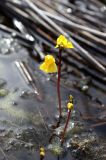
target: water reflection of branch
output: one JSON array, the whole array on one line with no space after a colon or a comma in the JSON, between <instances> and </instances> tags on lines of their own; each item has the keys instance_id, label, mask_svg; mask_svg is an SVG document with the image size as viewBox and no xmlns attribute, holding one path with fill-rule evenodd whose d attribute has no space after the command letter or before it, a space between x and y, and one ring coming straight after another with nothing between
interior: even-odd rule
<instances>
[{"instance_id":1,"label":"water reflection of branch","mask_svg":"<svg viewBox=\"0 0 106 160\"><path fill-rule=\"evenodd\" d=\"M106 121L104 122L102 122L91 125L92 128L100 127L104 125L106 125Z\"/></svg>"},{"instance_id":2,"label":"water reflection of branch","mask_svg":"<svg viewBox=\"0 0 106 160\"><path fill-rule=\"evenodd\" d=\"M4 121L5 122L8 124L9 124L15 127L20 127L20 126L9 120L8 121ZM1 123L3 123L3 121L1 121L0 122Z\"/></svg>"}]
</instances>

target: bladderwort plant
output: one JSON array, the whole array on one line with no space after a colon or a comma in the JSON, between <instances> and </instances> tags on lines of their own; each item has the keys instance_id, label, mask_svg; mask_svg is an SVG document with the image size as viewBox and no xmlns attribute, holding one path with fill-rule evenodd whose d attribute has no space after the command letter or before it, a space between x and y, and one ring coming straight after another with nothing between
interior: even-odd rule
<instances>
[{"instance_id":1,"label":"bladderwort plant","mask_svg":"<svg viewBox=\"0 0 106 160\"><path fill-rule=\"evenodd\" d=\"M58 48L59 49L58 54L59 57L58 68L55 62L55 58L51 55L46 55L44 61L40 66L39 68L41 68L39 69L47 73L53 73L58 72L57 88L58 100L59 116L59 120L61 119L62 115L61 99L60 83L61 77L61 70L62 54L63 50L67 48L74 48L73 44L64 37L66 36L60 35L57 39L55 48Z\"/></svg>"}]
</instances>

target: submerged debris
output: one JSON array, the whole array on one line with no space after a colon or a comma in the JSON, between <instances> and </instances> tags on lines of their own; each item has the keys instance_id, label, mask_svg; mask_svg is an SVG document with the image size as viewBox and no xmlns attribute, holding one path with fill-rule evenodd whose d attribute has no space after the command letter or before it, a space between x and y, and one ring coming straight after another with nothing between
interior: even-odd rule
<instances>
[{"instance_id":1,"label":"submerged debris","mask_svg":"<svg viewBox=\"0 0 106 160\"><path fill-rule=\"evenodd\" d=\"M12 47L11 46L13 41L14 41L10 36L9 38L5 37L4 39L3 37L1 42L0 40L0 53L5 55L6 54L10 54L12 51Z\"/></svg>"},{"instance_id":2,"label":"submerged debris","mask_svg":"<svg viewBox=\"0 0 106 160\"><path fill-rule=\"evenodd\" d=\"M0 78L0 88L3 88L6 84L7 82L3 79Z\"/></svg>"},{"instance_id":3,"label":"submerged debris","mask_svg":"<svg viewBox=\"0 0 106 160\"><path fill-rule=\"evenodd\" d=\"M98 153L96 149L96 146L99 146L98 139L96 134L92 132L90 132L85 129L85 130L80 133L81 134L74 133L72 137L68 142L67 140L67 147L70 148L71 153L72 151L73 156L79 160L81 160L85 159L90 160L92 157L92 159L96 159L98 157L96 157Z\"/></svg>"},{"instance_id":4,"label":"submerged debris","mask_svg":"<svg viewBox=\"0 0 106 160\"><path fill-rule=\"evenodd\" d=\"M35 95L34 92L33 92L29 90L23 90L20 95L20 97L26 99L30 98L34 98Z\"/></svg>"},{"instance_id":5,"label":"submerged debris","mask_svg":"<svg viewBox=\"0 0 106 160\"><path fill-rule=\"evenodd\" d=\"M48 150L50 150L53 154L58 155L59 155L63 154L64 150L62 146L61 147L60 138L58 136L54 136L52 140L52 143L48 145Z\"/></svg>"},{"instance_id":6,"label":"submerged debris","mask_svg":"<svg viewBox=\"0 0 106 160\"><path fill-rule=\"evenodd\" d=\"M8 94L8 90L6 89L0 89L0 97L4 97Z\"/></svg>"}]
</instances>

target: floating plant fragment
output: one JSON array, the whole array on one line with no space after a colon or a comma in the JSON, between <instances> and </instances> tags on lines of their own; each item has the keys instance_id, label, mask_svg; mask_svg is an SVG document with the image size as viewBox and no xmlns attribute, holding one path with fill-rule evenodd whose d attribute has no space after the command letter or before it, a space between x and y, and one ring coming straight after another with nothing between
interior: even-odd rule
<instances>
[{"instance_id":1,"label":"floating plant fragment","mask_svg":"<svg viewBox=\"0 0 106 160\"><path fill-rule=\"evenodd\" d=\"M97 159L96 155L97 157L96 148L95 146L98 146L97 142L96 135L95 135L92 133L88 133L84 132L86 133L83 132L82 134L78 135L74 135L73 138L70 139L70 144L72 151L74 157L78 158L78 160L84 160L86 156L87 160L88 160L96 158L96 160L97 160Z\"/></svg>"},{"instance_id":2,"label":"floating plant fragment","mask_svg":"<svg viewBox=\"0 0 106 160\"><path fill-rule=\"evenodd\" d=\"M61 155L63 151L63 148L61 146L57 145L52 145L54 146L50 146L52 147L50 148L52 152L56 155Z\"/></svg>"},{"instance_id":3,"label":"floating plant fragment","mask_svg":"<svg viewBox=\"0 0 106 160\"><path fill-rule=\"evenodd\" d=\"M6 37L2 38L2 40L0 42L0 52L5 55L6 54L12 53L11 52L11 45L13 42L13 40L11 36L8 38L7 37L5 38Z\"/></svg>"},{"instance_id":4,"label":"floating plant fragment","mask_svg":"<svg viewBox=\"0 0 106 160\"><path fill-rule=\"evenodd\" d=\"M6 89L0 89L0 97L4 97L8 94L8 90Z\"/></svg>"},{"instance_id":5,"label":"floating plant fragment","mask_svg":"<svg viewBox=\"0 0 106 160\"><path fill-rule=\"evenodd\" d=\"M57 137L55 137L52 142L52 143L48 145L48 150L49 150L55 155L61 155L62 154L64 150L63 151L63 147L61 147L60 143L60 139Z\"/></svg>"}]
</instances>

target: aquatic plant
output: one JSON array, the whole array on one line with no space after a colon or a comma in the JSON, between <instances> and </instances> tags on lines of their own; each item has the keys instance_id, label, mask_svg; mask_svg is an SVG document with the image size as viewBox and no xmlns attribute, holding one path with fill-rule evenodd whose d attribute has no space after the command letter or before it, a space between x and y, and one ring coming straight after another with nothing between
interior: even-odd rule
<instances>
[{"instance_id":1,"label":"aquatic plant","mask_svg":"<svg viewBox=\"0 0 106 160\"><path fill-rule=\"evenodd\" d=\"M74 48L72 43L67 40L63 35L61 35L57 38L57 42L55 48L59 48L58 57L59 55L58 69L58 74L57 89L58 97L59 111L59 118L61 118L62 114L61 104L61 100L60 87L61 72L61 66L62 56L62 52L64 48Z\"/></svg>"},{"instance_id":2,"label":"aquatic plant","mask_svg":"<svg viewBox=\"0 0 106 160\"><path fill-rule=\"evenodd\" d=\"M40 147L40 153L39 151L40 156L40 160L43 160L45 156L45 151L44 147Z\"/></svg>"},{"instance_id":3,"label":"aquatic plant","mask_svg":"<svg viewBox=\"0 0 106 160\"><path fill-rule=\"evenodd\" d=\"M62 116L61 98L60 85L61 73L61 69L62 53L63 49L68 48L74 48L72 43L66 39L63 35L60 35L57 39L55 48L59 48L58 56L59 56L58 68L57 70L57 66L55 62L55 58L51 55L46 55L43 63L39 66L40 70L41 70L47 73L53 73L58 72L57 88L58 99L59 113L59 120L56 126L57 128L58 126L58 125L60 122L60 120ZM70 95L69 102L67 105L68 111L66 122L63 133L61 139L61 145L63 144L65 135L69 121L71 113L71 111L73 108L73 97L71 96Z\"/></svg>"},{"instance_id":4,"label":"aquatic plant","mask_svg":"<svg viewBox=\"0 0 106 160\"><path fill-rule=\"evenodd\" d=\"M58 75L57 86L58 102L59 110L59 121L62 115L61 102L60 86L61 73L61 69L62 53L63 49L68 48L74 48L72 43L66 39L63 35L60 35L57 39L55 48L59 48L58 56L59 54L58 70L57 68L54 57L51 55L46 55L44 61L40 66L39 68L41 68L39 69L47 73L54 73L58 71Z\"/></svg>"},{"instance_id":5,"label":"aquatic plant","mask_svg":"<svg viewBox=\"0 0 106 160\"><path fill-rule=\"evenodd\" d=\"M65 134L66 133L69 121L70 120L71 112L72 111L74 106L73 103L73 96L70 96L69 98L69 102L67 104L67 109L68 109L66 121L64 129L62 134L61 141L61 145L63 145Z\"/></svg>"}]
</instances>

